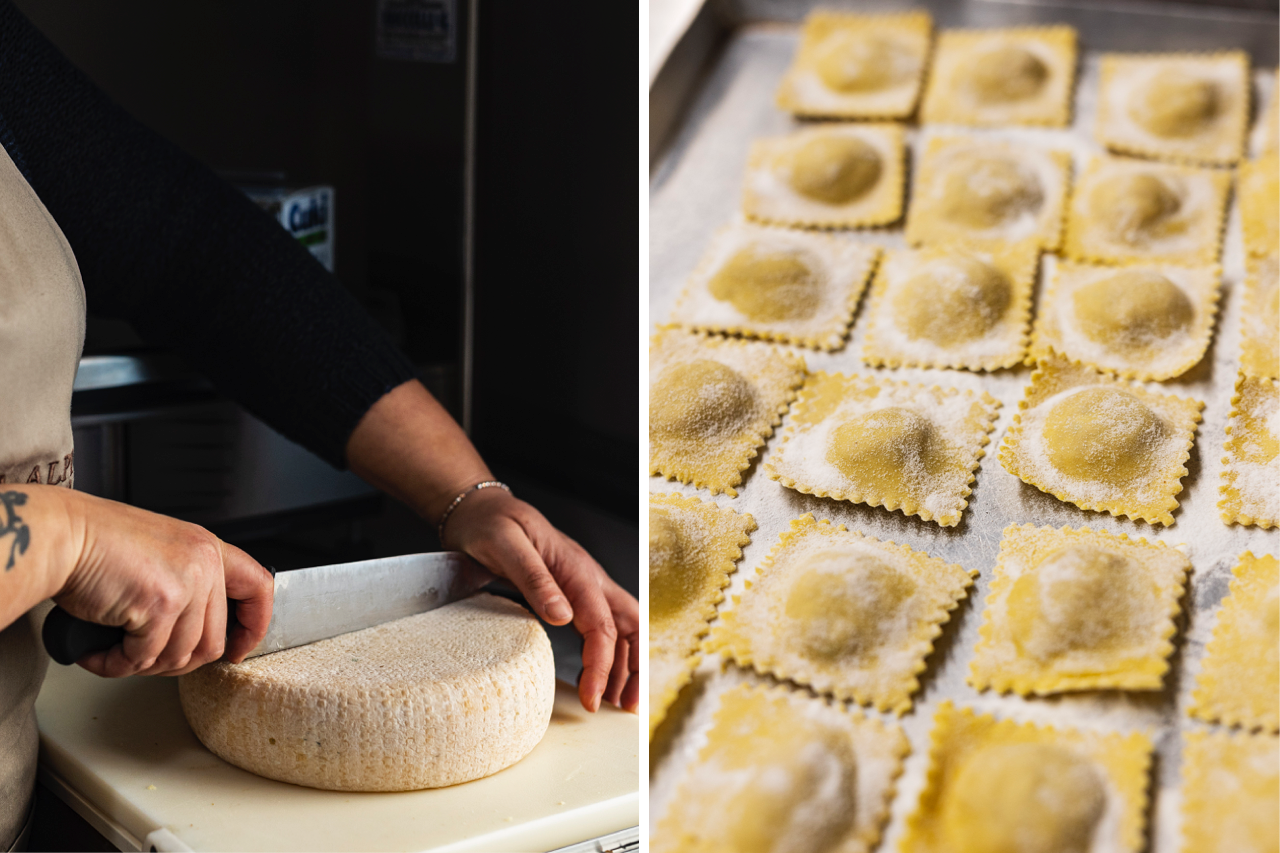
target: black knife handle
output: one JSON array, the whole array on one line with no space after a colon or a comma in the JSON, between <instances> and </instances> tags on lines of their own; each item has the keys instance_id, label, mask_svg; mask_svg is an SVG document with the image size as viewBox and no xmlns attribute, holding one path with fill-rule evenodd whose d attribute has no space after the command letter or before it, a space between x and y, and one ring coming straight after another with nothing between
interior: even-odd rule
<instances>
[{"instance_id":1,"label":"black knife handle","mask_svg":"<svg viewBox=\"0 0 1280 853\"><path fill-rule=\"evenodd\" d=\"M46 618L42 630L42 639L48 653L55 662L64 665L73 664L87 654L107 650L123 642L127 632L123 627L101 625L83 620L73 616L59 606L55 606ZM226 629L228 637L237 623L235 616L235 601L227 599L227 615ZM272 566L265 566L273 578L278 573Z\"/></svg>"},{"instance_id":2,"label":"black knife handle","mask_svg":"<svg viewBox=\"0 0 1280 853\"><path fill-rule=\"evenodd\" d=\"M126 632L123 627L101 625L83 620L73 616L56 605L46 618L42 630L43 643L51 658L59 664L70 665L86 655L98 651L104 651L123 642Z\"/></svg>"}]
</instances>

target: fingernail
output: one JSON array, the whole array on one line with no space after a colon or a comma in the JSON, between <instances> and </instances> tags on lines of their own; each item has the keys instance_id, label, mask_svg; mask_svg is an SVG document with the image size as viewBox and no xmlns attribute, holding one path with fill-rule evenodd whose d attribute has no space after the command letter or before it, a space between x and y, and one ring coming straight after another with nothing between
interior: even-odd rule
<instances>
[{"instance_id":1,"label":"fingernail","mask_svg":"<svg viewBox=\"0 0 1280 853\"><path fill-rule=\"evenodd\" d=\"M572 618L572 611L567 602L562 599L557 598L548 603L546 609L549 616L555 620L566 620Z\"/></svg>"}]
</instances>

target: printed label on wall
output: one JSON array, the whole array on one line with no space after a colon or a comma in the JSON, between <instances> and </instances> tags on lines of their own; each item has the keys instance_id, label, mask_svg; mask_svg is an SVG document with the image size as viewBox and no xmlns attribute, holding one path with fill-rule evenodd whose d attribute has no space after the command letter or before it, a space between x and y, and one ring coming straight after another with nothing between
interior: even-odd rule
<instances>
[{"instance_id":1,"label":"printed label on wall","mask_svg":"<svg viewBox=\"0 0 1280 853\"><path fill-rule=\"evenodd\" d=\"M333 248L333 188L326 186L320 186L295 192L282 199L279 217L280 223L314 255L331 273L334 269Z\"/></svg>"},{"instance_id":2,"label":"printed label on wall","mask_svg":"<svg viewBox=\"0 0 1280 853\"><path fill-rule=\"evenodd\" d=\"M284 228L309 250L314 257L330 272L334 272L334 189L330 186L320 186L298 189L257 185L253 186L241 185L240 189L265 211L277 219Z\"/></svg>"},{"instance_id":3,"label":"printed label on wall","mask_svg":"<svg viewBox=\"0 0 1280 853\"><path fill-rule=\"evenodd\" d=\"M456 58L456 0L378 0L376 24L376 53L379 58L452 64Z\"/></svg>"}]
</instances>

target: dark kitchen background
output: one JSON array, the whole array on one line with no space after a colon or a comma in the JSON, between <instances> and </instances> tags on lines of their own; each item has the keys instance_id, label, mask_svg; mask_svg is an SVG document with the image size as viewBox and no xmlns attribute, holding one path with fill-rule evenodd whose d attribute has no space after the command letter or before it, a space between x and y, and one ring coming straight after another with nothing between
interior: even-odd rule
<instances>
[{"instance_id":1,"label":"dark kitchen background","mask_svg":"<svg viewBox=\"0 0 1280 853\"><path fill-rule=\"evenodd\" d=\"M314 193L302 195L307 240L332 248L335 274L418 365L429 387L469 430L498 477L591 551L615 578L636 592L638 537L636 504L638 215L635 8L613 3L559 13L539 4L486 2L478 4L461 0L113 0L17 0L17 5L88 76L131 114L234 183L265 197L316 187L333 188L328 220ZM171 354L150 349L124 324L90 316L85 354L73 402L77 488L204 524L278 570L438 548L432 528L347 473L339 473L218 396ZM574 640L555 635L559 676L575 680ZM474 195L468 199L468 168L474 165ZM468 288L474 313L467 335Z\"/></svg>"}]
</instances>

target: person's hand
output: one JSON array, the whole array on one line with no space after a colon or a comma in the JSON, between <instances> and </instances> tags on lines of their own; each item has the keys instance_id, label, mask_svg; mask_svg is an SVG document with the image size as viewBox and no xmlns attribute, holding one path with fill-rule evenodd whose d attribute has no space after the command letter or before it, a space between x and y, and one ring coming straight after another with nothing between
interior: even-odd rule
<instances>
[{"instance_id":1,"label":"person's hand","mask_svg":"<svg viewBox=\"0 0 1280 853\"><path fill-rule=\"evenodd\" d=\"M602 698L633 712L639 705L639 621L637 600L616 584L578 544L554 528L537 510L500 489L488 488L468 495L449 515L443 531L444 547L461 548L493 572L513 582L541 618L556 626L571 622L583 637L583 672L579 682L579 697L585 709L596 711ZM424 519L436 524L459 492L470 485L494 478L460 427L417 380L409 380L391 390L370 407L347 440L346 457L351 470L375 486L410 505Z\"/></svg>"},{"instance_id":2,"label":"person's hand","mask_svg":"<svg viewBox=\"0 0 1280 853\"><path fill-rule=\"evenodd\" d=\"M127 633L123 643L107 651L91 653L77 663L99 676L179 675L224 656L237 663L263 638L269 625L274 587L270 574L250 556L198 526L122 504L77 493L68 493L68 516L77 553L72 571L53 599L72 615L95 623L124 627ZM228 638L226 632L228 597L236 602L235 617L239 624Z\"/></svg>"},{"instance_id":3,"label":"person's hand","mask_svg":"<svg viewBox=\"0 0 1280 853\"><path fill-rule=\"evenodd\" d=\"M445 529L446 547L463 549L491 571L515 584L541 618L556 626L571 622L583 637L583 670L579 683L579 697L585 709L596 711L602 699L634 713L639 703L639 620L637 600L612 580L582 547L554 527L534 508L501 489L484 489L468 496L449 517Z\"/></svg>"}]
</instances>

